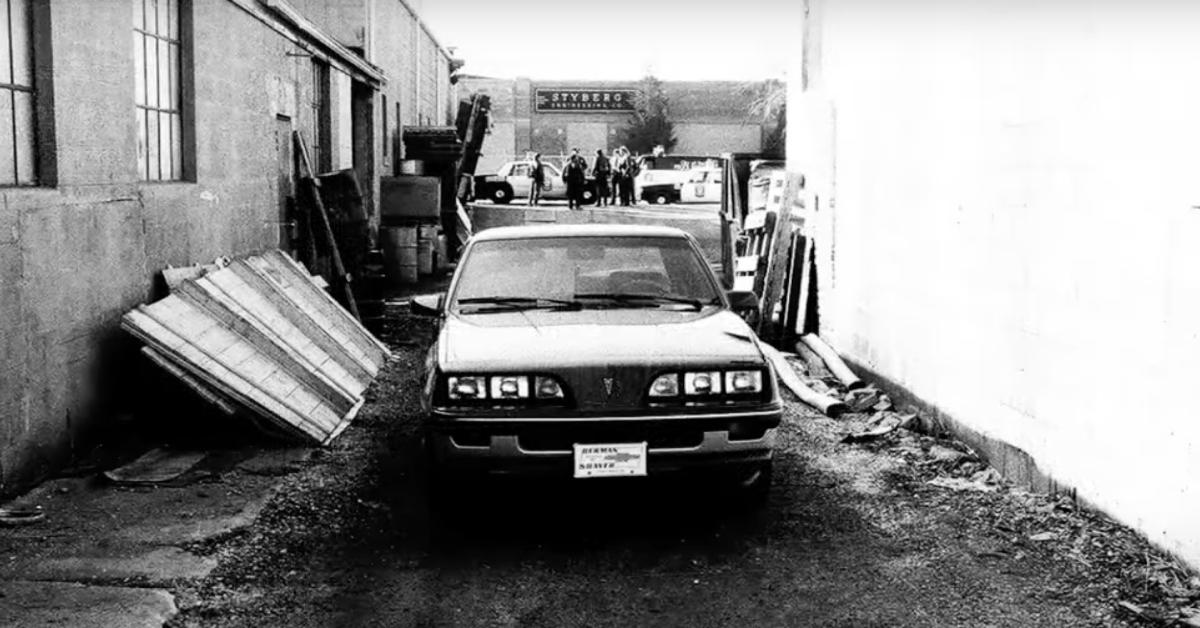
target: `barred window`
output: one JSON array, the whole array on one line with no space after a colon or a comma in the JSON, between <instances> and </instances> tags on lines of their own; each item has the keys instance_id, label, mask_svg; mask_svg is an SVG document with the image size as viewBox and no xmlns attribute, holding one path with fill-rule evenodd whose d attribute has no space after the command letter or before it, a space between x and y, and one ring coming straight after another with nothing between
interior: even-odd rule
<instances>
[{"instance_id":1,"label":"barred window","mask_svg":"<svg viewBox=\"0 0 1200 628\"><path fill-rule=\"evenodd\" d=\"M143 180L179 180L183 178L180 61L181 40L180 0L133 0L136 109L138 130L138 161L139 177Z\"/></svg>"},{"instance_id":2,"label":"barred window","mask_svg":"<svg viewBox=\"0 0 1200 628\"><path fill-rule=\"evenodd\" d=\"M37 162L33 48L31 0L0 0L0 39L0 103L0 185L33 185L37 183Z\"/></svg>"}]
</instances>

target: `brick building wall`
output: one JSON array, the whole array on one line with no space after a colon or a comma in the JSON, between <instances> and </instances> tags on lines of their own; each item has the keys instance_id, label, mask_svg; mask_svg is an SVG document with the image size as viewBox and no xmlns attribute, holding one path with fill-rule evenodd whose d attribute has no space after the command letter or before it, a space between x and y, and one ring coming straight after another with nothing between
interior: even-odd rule
<instances>
[{"instance_id":1,"label":"brick building wall","mask_svg":"<svg viewBox=\"0 0 1200 628\"><path fill-rule=\"evenodd\" d=\"M627 123L628 114L601 112L537 112L533 101L537 88L637 89L639 84L635 82L532 81L528 79L502 79L482 77L465 77L458 83L463 94L486 93L492 99L493 127L484 145L479 172L493 171L505 162L530 150L549 155L560 155L576 147L589 154L598 148L612 149L619 129ZM751 94L756 84L730 81L707 81L685 82L663 81L678 142L673 152L679 154L718 154L726 152L756 152L762 149L764 139L774 128L750 112Z\"/></svg>"}]
</instances>

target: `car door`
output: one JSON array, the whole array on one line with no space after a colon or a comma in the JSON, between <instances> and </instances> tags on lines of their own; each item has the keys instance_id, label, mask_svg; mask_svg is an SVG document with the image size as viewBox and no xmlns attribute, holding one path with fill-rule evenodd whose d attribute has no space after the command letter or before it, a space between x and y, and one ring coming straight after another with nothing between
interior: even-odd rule
<instances>
[{"instance_id":1,"label":"car door","mask_svg":"<svg viewBox=\"0 0 1200 628\"><path fill-rule=\"evenodd\" d=\"M708 192L707 172L703 171L695 171L683 185L680 191L680 200L684 203L689 203L708 202L709 195Z\"/></svg>"},{"instance_id":2,"label":"car door","mask_svg":"<svg viewBox=\"0 0 1200 628\"><path fill-rule=\"evenodd\" d=\"M542 193L544 198L565 198L565 184L562 180L561 172L556 166L546 163L542 165L545 178L545 182Z\"/></svg>"},{"instance_id":3,"label":"car door","mask_svg":"<svg viewBox=\"0 0 1200 628\"><path fill-rule=\"evenodd\" d=\"M512 189L514 197L529 197L532 182L529 176L530 170L530 165L526 163L520 163L512 165L507 177L505 179Z\"/></svg>"}]
</instances>

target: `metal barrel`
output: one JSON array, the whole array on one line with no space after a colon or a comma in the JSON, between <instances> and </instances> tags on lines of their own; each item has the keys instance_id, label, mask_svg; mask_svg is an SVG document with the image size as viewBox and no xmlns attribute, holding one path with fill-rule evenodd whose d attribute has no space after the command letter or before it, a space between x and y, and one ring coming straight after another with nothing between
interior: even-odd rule
<instances>
[{"instance_id":1,"label":"metal barrel","mask_svg":"<svg viewBox=\"0 0 1200 628\"><path fill-rule=\"evenodd\" d=\"M437 244L437 227L433 225L424 225L419 228L417 246L417 266L419 275L431 275L434 271L434 261L435 251Z\"/></svg>"},{"instance_id":2,"label":"metal barrel","mask_svg":"<svg viewBox=\"0 0 1200 628\"><path fill-rule=\"evenodd\" d=\"M404 284L412 284L418 281L418 232L416 227L389 227L384 230L385 273L393 283Z\"/></svg>"}]
</instances>

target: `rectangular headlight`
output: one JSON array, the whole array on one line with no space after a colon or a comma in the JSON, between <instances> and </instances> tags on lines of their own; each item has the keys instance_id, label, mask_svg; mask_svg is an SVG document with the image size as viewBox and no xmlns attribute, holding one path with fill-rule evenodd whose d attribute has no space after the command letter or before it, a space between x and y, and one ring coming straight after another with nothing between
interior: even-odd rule
<instances>
[{"instance_id":1,"label":"rectangular headlight","mask_svg":"<svg viewBox=\"0 0 1200 628\"><path fill-rule=\"evenodd\" d=\"M486 378L482 376L457 376L448 378L448 395L450 399L487 399Z\"/></svg>"},{"instance_id":2,"label":"rectangular headlight","mask_svg":"<svg viewBox=\"0 0 1200 628\"><path fill-rule=\"evenodd\" d=\"M655 379L650 388L649 396L654 397L673 397L679 395L679 381L678 374L674 373L671 373L662 375Z\"/></svg>"},{"instance_id":3,"label":"rectangular headlight","mask_svg":"<svg viewBox=\"0 0 1200 628\"><path fill-rule=\"evenodd\" d=\"M539 376L535 378L535 393L538 399L560 399L565 397L564 391L558 381L551 377Z\"/></svg>"},{"instance_id":4,"label":"rectangular headlight","mask_svg":"<svg viewBox=\"0 0 1200 628\"><path fill-rule=\"evenodd\" d=\"M728 394L745 394L758 393L762 391L762 372L758 370L745 370L743 371L729 371L725 372L725 389Z\"/></svg>"},{"instance_id":5,"label":"rectangular headlight","mask_svg":"<svg viewBox=\"0 0 1200 628\"><path fill-rule=\"evenodd\" d=\"M529 378L525 376L494 376L490 378L490 394L492 399L520 399L529 397Z\"/></svg>"},{"instance_id":6,"label":"rectangular headlight","mask_svg":"<svg viewBox=\"0 0 1200 628\"><path fill-rule=\"evenodd\" d=\"M720 394L722 391L722 378L720 372L689 372L684 374L684 391L686 395L707 395Z\"/></svg>"}]
</instances>

